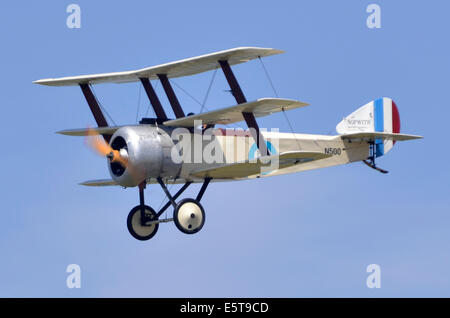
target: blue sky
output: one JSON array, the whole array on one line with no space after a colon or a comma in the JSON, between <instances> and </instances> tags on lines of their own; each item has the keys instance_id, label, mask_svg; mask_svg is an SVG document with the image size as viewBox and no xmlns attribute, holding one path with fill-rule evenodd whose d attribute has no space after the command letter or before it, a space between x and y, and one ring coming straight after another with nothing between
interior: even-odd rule
<instances>
[{"instance_id":1,"label":"blue sky","mask_svg":"<svg viewBox=\"0 0 450 318\"><path fill-rule=\"evenodd\" d=\"M0 214L0 296L81 297L337 297L450 296L449 214L450 210L447 130L449 114L448 89L450 46L448 40L448 14L450 6L446 1L144 1L77 1L81 8L82 29L67 29L66 24L68 1L4 2L0 4L2 127L2 210ZM391 173L383 175L359 163L254 181L214 184L209 187L202 201L207 213L206 224L200 233L190 236L181 233L171 224L162 224L156 237L148 242L135 241L126 230L126 218L130 209L138 203L137 189L87 188L78 185L80 181L109 177L105 161L86 149L83 139L58 135L53 132L68 128L82 128L95 123L78 87L55 88L33 85L31 81L43 78L136 69L238 46L262 46L286 50L286 54L268 58L264 61L280 96L309 102L311 106L289 112L290 121L297 132L332 134L341 118L371 100L384 96L393 98L399 108L403 132L426 136L423 140L400 143L377 163ZM117 124L135 123L139 92L139 83L95 86L95 92ZM248 100L274 95L258 61L234 67ZM235 104L222 74L218 73L206 107L214 109ZM203 100L212 72L175 81L198 99ZM65 268L71 263L81 265L81 289L67 289ZM381 265L381 289L366 288L366 267L373 263ZM372 2L381 6L381 29L368 29L366 8ZM260 126L289 132L289 126L281 113L260 120ZM161 188L154 186L146 190L147 203L157 208L164 198ZM199 106L182 92L177 92L186 112L199 112ZM194 197L200 186L191 186L186 196ZM148 103L142 94L141 118ZM164 105L169 105L157 87Z\"/></svg>"}]
</instances>

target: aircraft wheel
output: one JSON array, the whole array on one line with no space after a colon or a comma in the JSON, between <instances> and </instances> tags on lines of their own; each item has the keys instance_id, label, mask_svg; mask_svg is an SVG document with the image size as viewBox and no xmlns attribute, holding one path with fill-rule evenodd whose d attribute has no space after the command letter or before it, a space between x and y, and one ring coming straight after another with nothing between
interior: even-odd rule
<instances>
[{"instance_id":1,"label":"aircraft wheel","mask_svg":"<svg viewBox=\"0 0 450 318\"><path fill-rule=\"evenodd\" d=\"M174 211L173 219L176 226L180 231L186 234L193 234L199 232L202 228L205 222L205 213L203 208L198 201L193 199L188 198L180 201Z\"/></svg>"},{"instance_id":2,"label":"aircraft wheel","mask_svg":"<svg viewBox=\"0 0 450 318\"><path fill-rule=\"evenodd\" d=\"M131 210L128 216L127 221L127 226L130 233L133 237L139 240L143 241L151 239L158 231L159 224L143 225L141 223L141 207L142 206L138 205ZM156 212L150 207L145 205L145 211L146 219L151 220L153 219L156 220Z\"/></svg>"}]
</instances>

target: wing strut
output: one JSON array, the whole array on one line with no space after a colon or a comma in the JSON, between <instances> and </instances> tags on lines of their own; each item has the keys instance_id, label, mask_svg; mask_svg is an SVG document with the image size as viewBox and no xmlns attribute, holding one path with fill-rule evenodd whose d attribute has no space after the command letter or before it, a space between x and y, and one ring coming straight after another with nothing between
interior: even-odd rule
<instances>
[{"instance_id":1,"label":"wing strut","mask_svg":"<svg viewBox=\"0 0 450 318\"><path fill-rule=\"evenodd\" d=\"M173 110L176 117L179 118L185 117L185 115L178 100L172 87L166 74L159 74L157 75L161 82L171 105Z\"/></svg>"},{"instance_id":2,"label":"wing strut","mask_svg":"<svg viewBox=\"0 0 450 318\"><path fill-rule=\"evenodd\" d=\"M97 100L92 92L91 88L90 88L89 84L84 83L80 83L82 84L79 84L88 104L96 122L99 128L100 127L108 127L108 124L101 110ZM112 135L108 134L104 134L106 135L102 135L106 142L109 143Z\"/></svg>"},{"instance_id":3,"label":"wing strut","mask_svg":"<svg viewBox=\"0 0 450 318\"><path fill-rule=\"evenodd\" d=\"M223 71L231 90L232 95L235 97L237 103L240 104L246 103L247 101L241 89L239 84L234 75L229 64L227 60L220 60L219 63ZM264 154L271 155L266 145L264 138L261 133L258 125L255 118L254 114L251 112L243 112L242 114L247 124L259 150L262 155Z\"/></svg>"},{"instance_id":4,"label":"wing strut","mask_svg":"<svg viewBox=\"0 0 450 318\"><path fill-rule=\"evenodd\" d=\"M166 120L168 119L159 99L148 78L140 78L140 80L146 92L148 97L157 117L157 119Z\"/></svg>"}]
</instances>

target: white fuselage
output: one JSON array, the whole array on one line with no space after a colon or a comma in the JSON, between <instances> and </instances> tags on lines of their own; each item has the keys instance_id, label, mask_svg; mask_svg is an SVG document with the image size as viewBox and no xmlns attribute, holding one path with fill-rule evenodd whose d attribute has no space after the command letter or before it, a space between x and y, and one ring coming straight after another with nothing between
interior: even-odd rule
<instances>
[{"instance_id":1,"label":"white fuselage","mask_svg":"<svg viewBox=\"0 0 450 318\"><path fill-rule=\"evenodd\" d=\"M150 125L141 125L137 126L125 126L116 131L112 138L111 146L126 147L128 159L128 166L125 170L110 162L109 166L111 175L116 182L125 187L134 187L144 180L161 178L167 181L174 180L180 180L196 182L202 182L203 177L196 177L198 170L213 169L232 164L239 164L260 157L259 151L250 132L239 129L208 129L203 134L201 129L191 130L181 129L182 134L176 135L177 128L173 128ZM250 173L246 170L238 175L227 174L222 178L214 178L214 182L238 180L272 176L339 165L366 159L369 155L369 144L363 141L353 142L342 139L340 135L334 136L269 132L261 131L271 155L293 152L305 152L327 154L328 158L308 161L300 161L290 166L282 165L276 165L276 160L270 162L270 167Z\"/></svg>"},{"instance_id":2,"label":"white fuselage","mask_svg":"<svg viewBox=\"0 0 450 318\"><path fill-rule=\"evenodd\" d=\"M264 177L297 172L345 164L366 159L369 155L369 146L367 142L351 142L344 140L338 135L333 136L306 134L300 134L273 132L261 132L269 145L269 148L272 155L286 152L295 151L322 152L333 156L324 159L312 161L281 169L275 169L267 173L258 174L243 179ZM221 162L208 162L206 158L202 158L201 162L193 160L189 163L184 162L179 177L188 179L191 172L199 169L231 163L242 162L249 159L252 159L260 155L255 153L256 144L252 136L247 132L243 134L241 130L237 130L236 136L228 130L226 136L223 129L221 133L215 133L210 142L203 140L203 156L207 157L209 150L207 145L216 142L223 154L223 158Z\"/></svg>"}]
</instances>

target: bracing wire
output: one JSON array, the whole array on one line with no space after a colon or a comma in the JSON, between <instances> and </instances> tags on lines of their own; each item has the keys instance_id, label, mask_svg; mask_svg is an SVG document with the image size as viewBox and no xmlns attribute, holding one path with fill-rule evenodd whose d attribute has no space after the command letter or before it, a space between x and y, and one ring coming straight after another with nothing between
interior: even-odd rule
<instances>
[{"instance_id":1,"label":"bracing wire","mask_svg":"<svg viewBox=\"0 0 450 318\"><path fill-rule=\"evenodd\" d=\"M174 84L174 85L188 96L194 101L205 109L207 110L205 111L210 111L207 107L190 94L178 84L175 81L171 80L169 81ZM234 124L225 124L225 126L229 127L231 125L235 127L236 128L238 128L238 126Z\"/></svg>"},{"instance_id":2,"label":"bracing wire","mask_svg":"<svg viewBox=\"0 0 450 318\"><path fill-rule=\"evenodd\" d=\"M101 109L111 121L114 125L114 126L118 126L117 125L106 109L102 104L97 97L94 89L92 85L90 85L91 91L92 91L94 96L97 101L98 104Z\"/></svg>"},{"instance_id":3,"label":"bracing wire","mask_svg":"<svg viewBox=\"0 0 450 318\"><path fill-rule=\"evenodd\" d=\"M291 132L296 142L299 149L300 151L301 149L301 147L299 142L297 138L291 123L286 113L285 112L284 108L282 108L282 112L287 122ZM262 67L269 82L273 90L276 97L278 98L278 94L276 90L272 80L261 58L262 57L258 57L261 63Z\"/></svg>"},{"instance_id":4,"label":"bracing wire","mask_svg":"<svg viewBox=\"0 0 450 318\"><path fill-rule=\"evenodd\" d=\"M169 81L174 84L174 85L188 96L194 101L200 105L202 105L202 103L189 93L185 90L179 85L174 81L172 80Z\"/></svg>"},{"instance_id":5,"label":"bracing wire","mask_svg":"<svg viewBox=\"0 0 450 318\"><path fill-rule=\"evenodd\" d=\"M285 112L284 108L282 108L282 113L283 113L290 128L292 135L293 135L296 142L299 150L301 150L301 147L299 142L294 131L289 119Z\"/></svg>"},{"instance_id":6,"label":"bracing wire","mask_svg":"<svg viewBox=\"0 0 450 318\"><path fill-rule=\"evenodd\" d=\"M218 69L216 68L214 71L213 75L208 88L206 93L202 104L200 109L199 113L201 113L203 112L203 108L205 108L205 105L209 96L210 91L212 87L216 74Z\"/></svg>"},{"instance_id":7,"label":"bracing wire","mask_svg":"<svg viewBox=\"0 0 450 318\"><path fill-rule=\"evenodd\" d=\"M267 78L273 90L276 97L278 98L278 94L273 83L271 78L260 56L258 58L261 64Z\"/></svg>"},{"instance_id":8,"label":"bracing wire","mask_svg":"<svg viewBox=\"0 0 450 318\"><path fill-rule=\"evenodd\" d=\"M143 87L139 84L138 83L139 89L138 98L138 102L136 116L136 125L138 122L138 117L140 108L141 100L141 87Z\"/></svg>"}]
</instances>

